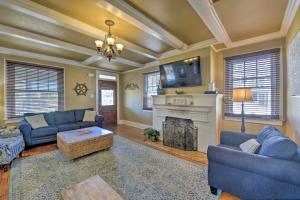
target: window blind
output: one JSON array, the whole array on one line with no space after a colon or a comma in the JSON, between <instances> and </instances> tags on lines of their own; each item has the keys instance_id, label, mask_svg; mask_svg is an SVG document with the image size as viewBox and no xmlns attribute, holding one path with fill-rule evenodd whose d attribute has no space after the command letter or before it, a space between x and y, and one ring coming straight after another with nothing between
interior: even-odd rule
<instances>
[{"instance_id":1,"label":"window blind","mask_svg":"<svg viewBox=\"0 0 300 200\"><path fill-rule=\"evenodd\" d=\"M143 105L143 109L146 110L151 110L153 105L152 95L157 95L157 86L159 85L160 77L160 72L150 72L152 73L148 73L144 74L144 92Z\"/></svg>"},{"instance_id":2,"label":"window blind","mask_svg":"<svg viewBox=\"0 0 300 200\"><path fill-rule=\"evenodd\" d=\"M241 112L241 102L232 102L232 93L234 88L252 88L253 98L253 102L245 102L245 116L249 118L276 119L280 119L280 48L268 50L253 53L230 57L225 58L225 92L224 96L225 104L224 112L225 116L229 116L233 117L240 116Z\"/></svg>"},{"instance_id":3,"label":"window blind","mask_svg":"<svg viewBox=\"0 0 300 200\"><path fill-rule=\"evenodd\" d=\"M45 66L20 62L12 61L6 61L6 114L8 119L20 117L24 115L24 113L38 113L55 111L64 109L64 69Z\"/></svg>"}]
</instances>

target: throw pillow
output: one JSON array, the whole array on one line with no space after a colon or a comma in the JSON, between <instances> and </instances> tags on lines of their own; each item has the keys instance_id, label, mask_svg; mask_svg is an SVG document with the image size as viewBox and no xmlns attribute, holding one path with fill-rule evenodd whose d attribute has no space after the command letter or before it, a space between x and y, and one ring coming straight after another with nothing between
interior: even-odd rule
<instances>
[{"instance_id":1,"label":"throw pillow","mask_svg":"<svg viewBox=\"0 0 300 200\"><path fill-rule=\"evenodd\" d=\"M46 127L48 126L47 122L46 122L43 114L39 114L41 115L37 115L25 117L26 121L30 124L33 129L42 128L42 127Z\"/></svg>"},{"instance_id":2,"label":"throw pillow","mask_svg":"<svg viewBox=\"0 0 300 200\"><path fill-rule=\"evenodd\" d=\"M296 153L295 154L292 158L292 160L300 163L300 148L298 148Z\"/></svg>"},{"instance_id":3,"label":"throw pillow","mask_svg":"<svg viewBox=\"0 0 300 200\"><path fill-rule=\"evenodd\" d=\"M92 122L90 121L94 122L95 120L96 115L96 111L92 111L86 110L84 115L83 122Z\"/></svg>"},{"instance_id":4,"label":"throw pillow","mask_svg":"<svg viewBox=\"0 0 300 200\"><path fill-rule=\"evenodd\" d=\"M260 130L260 132L257 137L257 141L261 144L263 144L264 141L269 138L275 136L283 136L283 134L278 131L275 127L271 125L268 125L266 126Z\"/></svg>"},{"instance_id":5,"label":"throw pillow","mask_svg":"<svg viewBox=\"0 0 300 200\"><path fill-rule=\"evenodd\" d=\"M241 150L244 152L251 153L255 153L257 149L258 149L260 145L258 141L255 139L250 139L245 142L241 144L240 145Z\"/></svg>"},{"instance_id":6,"label":"throw pillow","mask_svg":"<svg viewBox=\"0 0 300 200\"><path fill-rule=\"evenodd\" d=\"M263 155L280 159L288 159L295 155L295 154L297 150L297 144L288 138L287 137L279 136L274 136L269 138L264 141L259 152L259 154Z\"/></svg>"}]
</instances>

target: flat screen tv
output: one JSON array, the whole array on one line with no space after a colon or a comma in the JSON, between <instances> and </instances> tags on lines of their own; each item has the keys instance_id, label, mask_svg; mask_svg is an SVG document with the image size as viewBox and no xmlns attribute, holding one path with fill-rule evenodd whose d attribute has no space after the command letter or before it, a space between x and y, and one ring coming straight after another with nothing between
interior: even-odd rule
<instances>
[{"instance_id":1,"label":"flat screen tv","mask_svg":"<svg viewBox=\"0 0 300 200\"><path fill-rule=\"evenodd\" d=\"M189 87L198 86L202 85L201 70L200 61L200 57L193 57L195 58L191 58L162 65L160 65L160 75L161 83L163 88L168 88Z\"/></svg>"}]
</instances>

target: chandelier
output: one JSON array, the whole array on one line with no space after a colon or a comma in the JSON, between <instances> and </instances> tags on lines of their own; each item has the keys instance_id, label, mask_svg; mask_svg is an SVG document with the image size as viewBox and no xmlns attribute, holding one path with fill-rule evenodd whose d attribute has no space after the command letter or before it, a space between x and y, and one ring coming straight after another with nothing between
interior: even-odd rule
<instances>
[{"instance_id":1,"label":"chandelier","mask_svg":"<svg viewBox=\"0 0 300 200\"><path fill-rule=\"evenodd\" d=\"M115 25L114 21L110 20L105 20L105 23L109 28L108 34L105 35L105 37L104 41L100 40L96 40L95 42L97 50L98 55L99 54L107 57L109 61L116 55L119 56L123 50L124 47L125 46L119 43L115 44L116 37L111 34L111 26Z\"/></svg>"}]
</instances>

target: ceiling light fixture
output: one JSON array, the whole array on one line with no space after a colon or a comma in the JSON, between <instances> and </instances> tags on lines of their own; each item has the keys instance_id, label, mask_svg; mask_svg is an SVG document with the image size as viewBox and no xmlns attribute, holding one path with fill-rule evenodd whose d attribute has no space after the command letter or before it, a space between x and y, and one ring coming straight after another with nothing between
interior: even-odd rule
<instances>
[{"instance_id":1,"label":"ceiling light fixture","mask_svg":"<svg viewBox=\"0 0 300 200\"><path fill-rule=\"evenodd\" d=\"M115 44L116 38L116 37L111 34L111 26L115 25L114 21L110 20L105 20L105 24L109 27L109 31L108 34L105 35L105 37L104 41L100 40L96 40L95 42L97 50L98 55L99 54L107 57L110 62L112 58L117 55L118 56L120 55L124 48L124 45L123 45L119 43Z\"/></svg>"}]
</instances>

